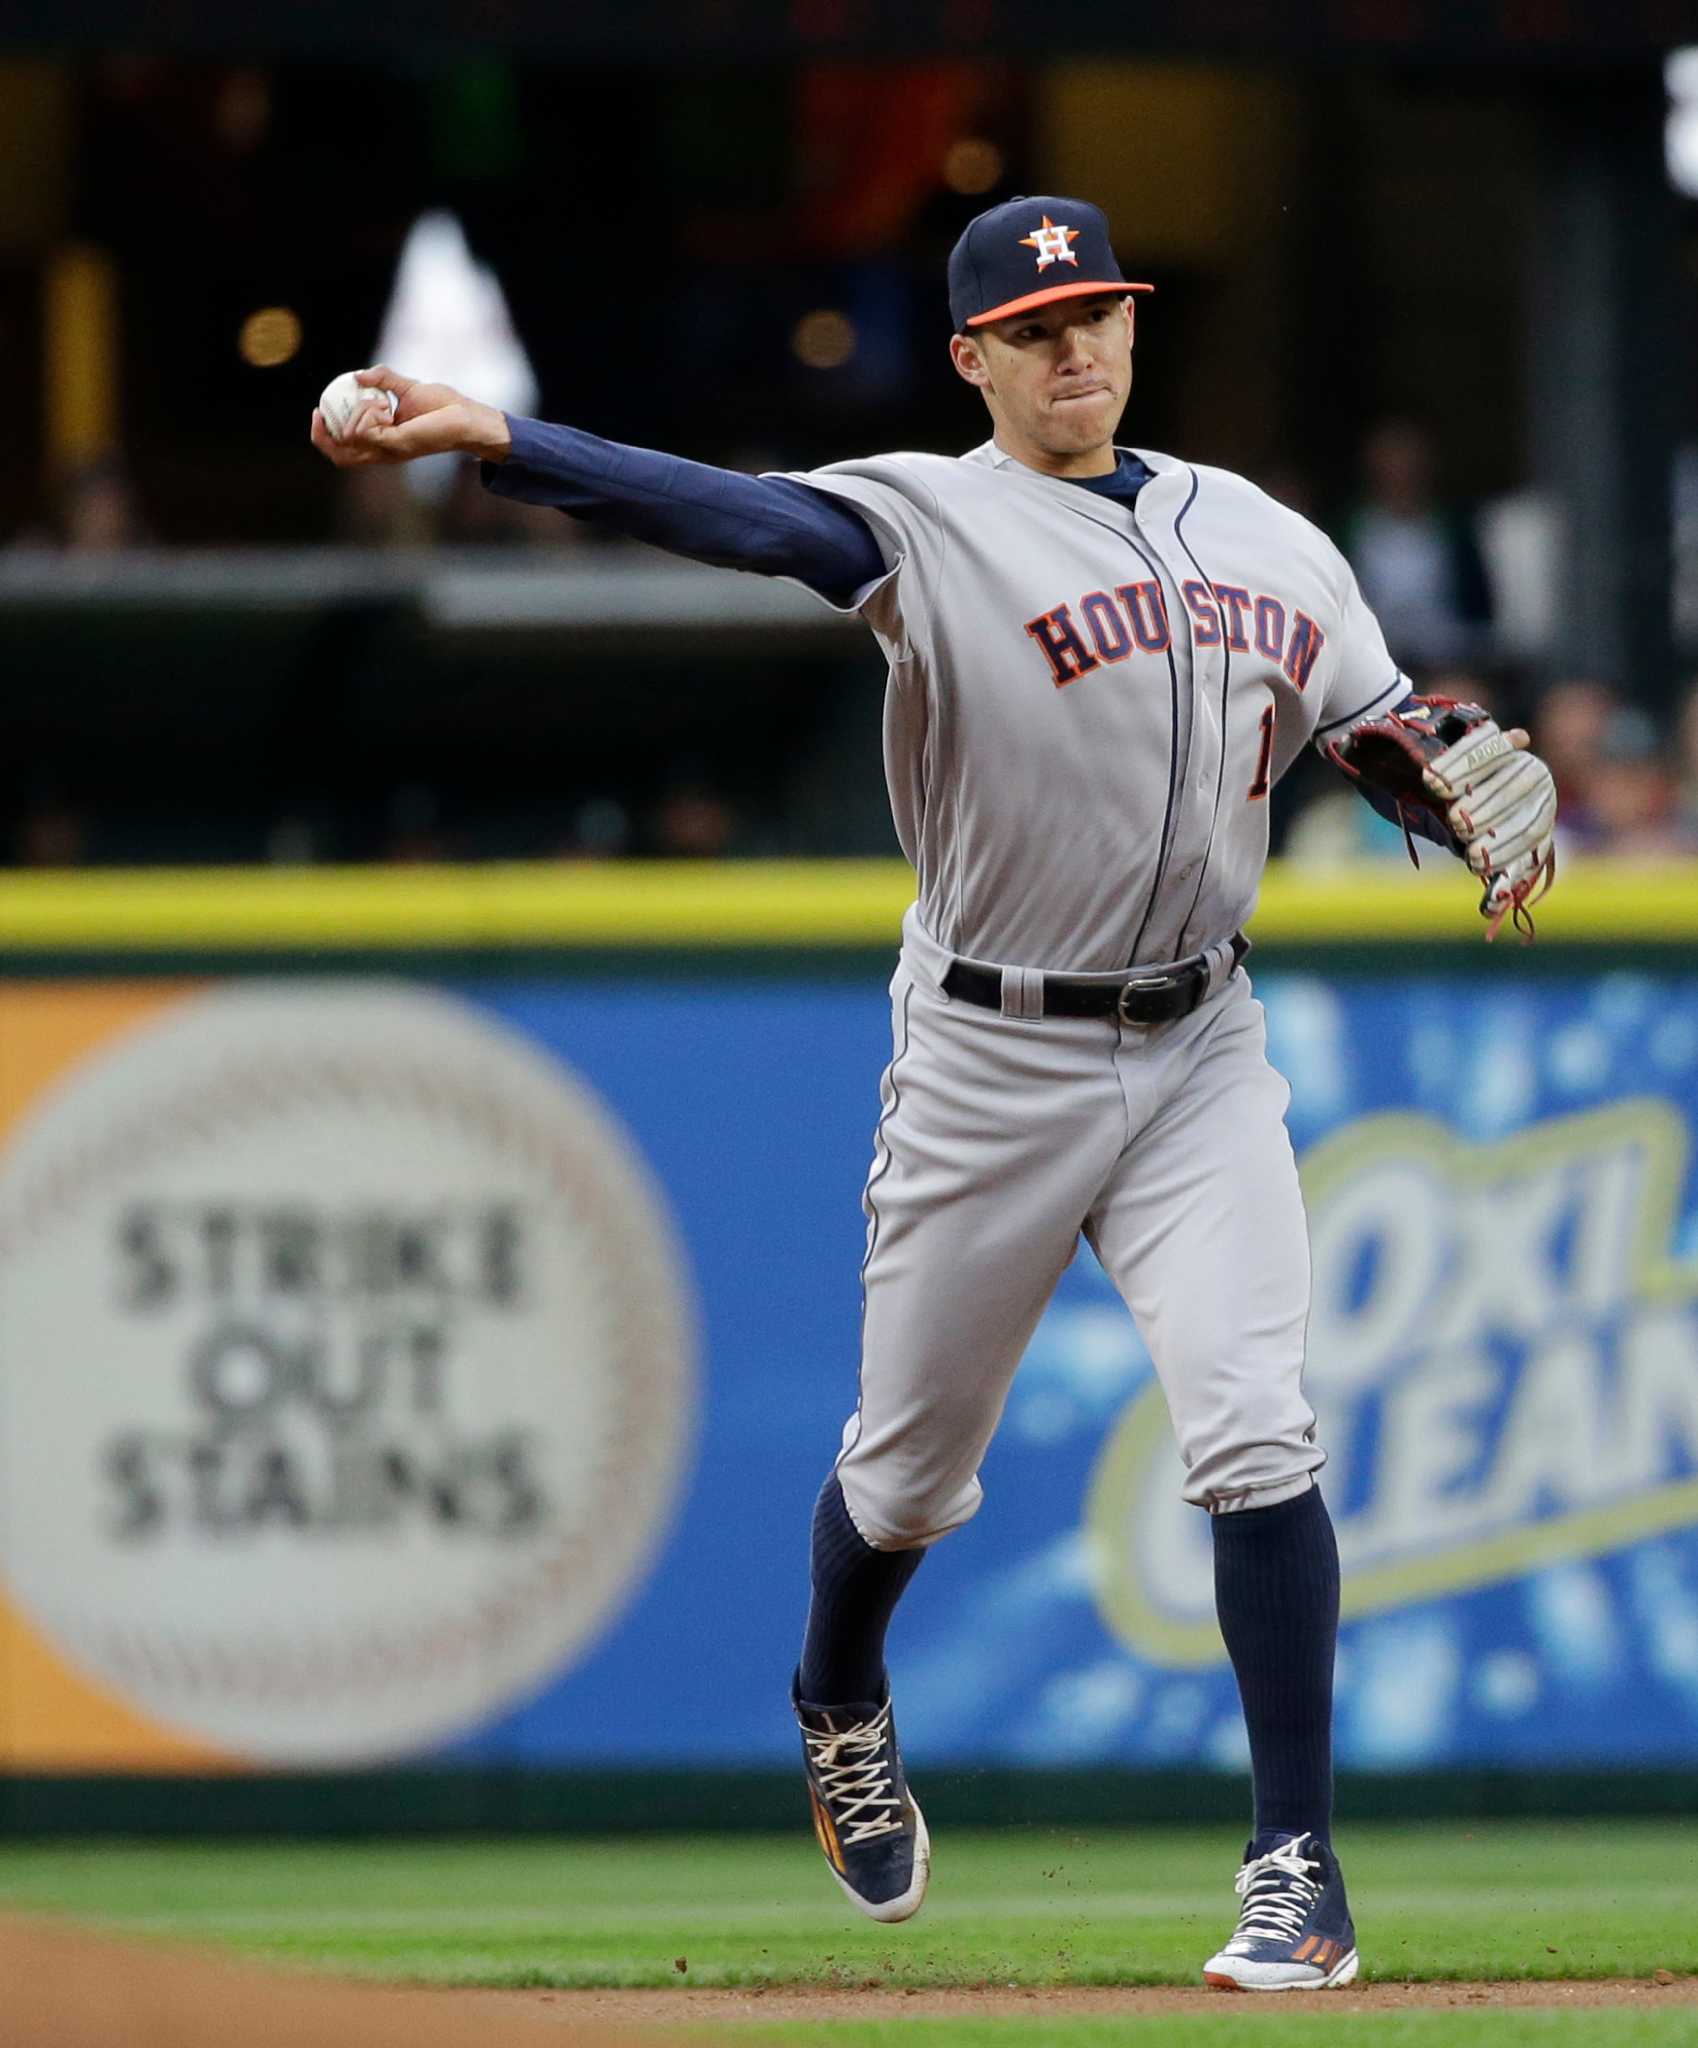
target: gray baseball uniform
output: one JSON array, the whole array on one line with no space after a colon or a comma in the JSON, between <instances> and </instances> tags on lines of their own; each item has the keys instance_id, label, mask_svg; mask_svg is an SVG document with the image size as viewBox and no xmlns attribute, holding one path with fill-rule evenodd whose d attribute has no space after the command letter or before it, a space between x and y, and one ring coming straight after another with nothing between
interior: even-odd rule
<instances>
[{"instance_id":1,"label":"gray baseball uniform","mask_svg":"<svg viewBox=\"0 0 1698 2048\"><path fill-rule=\"evenodd\" d=\"M870 1172L860 1399L812 1516L809 1617L792 1689L816 1834L838 1884L877 1921L906 1920L926 1895L931 1844L897 1747L884 1649L886 1627L926 1545L973 1515L980 1467L1025 1344L1083 1233L1137 1318L1165 1390L1193 1501L1211 1509L1218 1614L1245 1708L1256 1800L1236 1933L1203 1967L1210 1983L1268 1990L1348 1984L1359 1965L1342 1877L1330 1847L1332 1677L1339 1603L1337 1544L1313 1474L1324 1460L1301 1384L1309 1279L1306 1228L1284 1116L1290 1093L1266 1061L1263 1015L1239 967L1266 852L1268 791L1302 746L1392 708L1409 694L1341 556L1319 532L1235 475L1127 451L1108 474L1066 481L1025 466L991 443L962 458L895 454L789 477L750 479L539 422L511 420L489 486L723 565L789 576L867 619L890 659L884 750L896 828L920 882L893 983L893 1044ZM948 259L952 359L1015 445L1096 459L1127 380L1131 296L1100 208L1064 195L1017 195L969 221ZM1341 758L1370 795L1469 856L1499 922L1549 879L1550 774L1493 729L1429 759L1438 726L1412 715L1376 737L1398 766L1390 784ZM973 337L997 325L1014 356L984 355Z\"/></svg>"},{"instance_id":2,"label":"gray baseball uniform","mask_svg":"<svg viewBox=\"0 0 1698 2048\"><path fill-rule=\"evenodd\" d=\"M800 479L853 505L877 534L887 573L855 600L889 657L884 756L897 831L919 881L893 986L894 1043L865 1201L868 1220L861 1388L837 1470L851 1514L866 1541L891 1550L929 1542L969 1518L981 1499L977 1473L1023 1349L1083 1231L1130 1306L1160 1374L1188 1474L1187 1497L1217 1510L1269 1505L1302 1490L1324 1459L1300 1385L1309 1277L1304 1215L1283 1115L1289 1091L1267 1064L1262 1016L1228 943L1252 911L1267 850L1267 792L1305 743L1398 702L1408 691L1341 555L1317 529L1236 475L1138 451L1152 475L1131 506L1028 469L988 443L959 459L904 453L830 466ZM1162 1025L1042 1014L1042 971L1109 978L1206 952L1209 995L1190 1015ZM951 999L943 978L961 957L1000 970L1001 1012Z\"/></svg>"}]
</instances>

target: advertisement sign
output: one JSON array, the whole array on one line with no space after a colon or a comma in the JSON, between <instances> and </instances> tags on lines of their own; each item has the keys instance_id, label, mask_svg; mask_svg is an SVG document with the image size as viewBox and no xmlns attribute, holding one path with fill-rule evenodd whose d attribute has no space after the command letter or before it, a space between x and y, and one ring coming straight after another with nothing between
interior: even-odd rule
<instances>
[{"instance_id":1,"label":"advertisement sign","mask_svg":"<svg viewBox=\"0 0 1698 2048\"><path fill-rule=\"evenodd\" d=\"M97 1690L180 1737L273 1764L352 1764L430 1746L566 1665L625 1598L670 1511L692 1419L691 1333L679 1260L659 1195L624 1137L567 1070L491 1019L440 993L393 983L227 984L147 1008L146 1021L112 1036L14 1122L0 1158L0 1438L7 1450L0 1568L15 1617Z\"/></svg>"},{"instance_id":2,"label":"advertisement sign","mask_svg":"<svg viewBox=\"0 0 1698 2048\"><path fill-rule=\"evenodd\" d=\"M75 981L0 987L0 1754L11 1770L243 1770L403 1759L528 1764L788 1762L794 1739L785 1697L805 1606L807 1517L854 1397L864 1178L890 1021L874 980L649 979ZM1366 1767L1692 1760L1698 1729L1698 981L1666 976L1332 981L1258 974L1303 1175L1316 1270L1308 1372L1345 1571L1339 1761ZM891 1636L906 1745L917 1759L1242 1765L1245 1741L1212 1609L1208 1520L1180 1499L1176 1455L1138 1331L1082 1246L1017 1376L975 1521L926 1559Z\"/></svg>"}]
</instances>

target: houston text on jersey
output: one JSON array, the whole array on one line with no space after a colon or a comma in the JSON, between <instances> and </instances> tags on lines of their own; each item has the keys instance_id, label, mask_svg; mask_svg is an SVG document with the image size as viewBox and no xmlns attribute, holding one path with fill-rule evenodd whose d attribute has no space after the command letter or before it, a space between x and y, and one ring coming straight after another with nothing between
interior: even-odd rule
<instances>
[{"instance_id":1,"label":"houston text on jersey","mask_svg":"<svg viewBox=\"0 0 1698 2048\"><path fill-rule=\"evenodd\" d=\"M1171 635L1161 588L1153 579L1088 592L1073 604L1060 603L1025 623L1025 631L1045 655L1055 686L1060 688L1103 665L1117 663L1137 650L1158 654L1169 648ZM1281 669L1298 691L1304 689L1325 642L1325 633L1312 617L1275 597L1253 593L1243 586L1189 579L1181 587L1198 647L1222 645L1235 652L1256 652Z\"/></svg>"}]
</instances>

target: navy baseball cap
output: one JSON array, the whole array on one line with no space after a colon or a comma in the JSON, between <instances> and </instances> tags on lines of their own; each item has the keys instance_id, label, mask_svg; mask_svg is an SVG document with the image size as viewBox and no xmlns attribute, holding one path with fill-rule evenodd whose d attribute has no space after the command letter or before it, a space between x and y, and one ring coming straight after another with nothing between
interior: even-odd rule
<instances>
[{"instance_id":1,"label":"navy baseball cap","mask_svg":"<svg viewBox=\"0 0 1698 2048\"><path fill-rule=\"evenodd\" d=\"M978 215L966 227L951 252L948 267L949 307L957 333L1066 298L1153 290L1153 285L1125 281L1113 250L1106 216L1093 204L1070 197L1019 196Z\"/></svg>"}]
</instances>

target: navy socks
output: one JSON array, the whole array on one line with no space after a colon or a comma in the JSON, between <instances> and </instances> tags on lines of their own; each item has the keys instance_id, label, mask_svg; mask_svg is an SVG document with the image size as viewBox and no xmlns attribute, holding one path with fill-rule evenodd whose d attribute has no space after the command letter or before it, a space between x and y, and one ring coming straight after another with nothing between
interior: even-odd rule
<instances>
[{"instance_id":1,"label":"navy socks","mask_svg":"<svg viewBox=\"0 0 1698 2048\"><path fill-rule=\"evenodd\" d=\"M798 1679L799 1696L808 1703L830 1706L882 1702L886 1689L884 1653L886 1630L897 1603L925 1554L923 1549L878 1551L865 1542L851 1520L835 1473L828 1478L817 1499L812 1526L811 1559L812 1594Z\"/></svg>"},{"instance_id":2,"label":"navy socks","mask_svg":"<svg viewBox=\"0 0 1698 2048\"><path fill-rule=\"evenodd\" d=\"M1339 1564L1334 1529L1317 1486L1294 1498L1269 1507L1211 1515L1217 1614L1240 1691L1250 1743L1255 1811L1253 1854L1265 1853L1281 1835L1309 1833L1322 1842L1329 1841L1332 1798L1332 1699L1339 1607Z\"/></svg>"},{"instance_id":3,"label":"navy socks","mask_svg":"<svg viewBox=\"0 0 1698 2048\"><path fill-rule=\"evenodd\" d=\"M1305 1833L1329 1841L1332 1792L1332 1686L1338 1622L1339 1572L1335 1534L1318 1487L1272 1507L1212 1515L1217 1612L1242 1699L1250 1743L1255 1803L1255 1853L1263 1853L1281 1835ZM798 1681L801 1699L821 1706L881 1702L885 1693L884 1637L895 1609L925 1550L878 1551L867 1544L853 1525L834 1474L818 1494L812 1526L810 1607Z\"/></svg>"}]
</instances>

